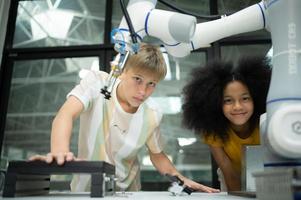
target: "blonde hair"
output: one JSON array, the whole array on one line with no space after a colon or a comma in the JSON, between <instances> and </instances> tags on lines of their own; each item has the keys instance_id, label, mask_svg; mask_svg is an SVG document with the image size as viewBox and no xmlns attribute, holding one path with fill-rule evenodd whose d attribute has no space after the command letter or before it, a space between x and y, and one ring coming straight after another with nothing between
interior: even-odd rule
<instances>
[{"instance_id":1,"label":"blonde hair","mask_svg":"<svg viewBox=\"0 0 301 200\"><path fill-rule=\"evenodd\" d=\"M163 56L159 48L159 47L148 44L142 43L141 42L139 50L137 54L130 55L128 59L124 68L124 70L132 69L149 73L154 75L160 80L164 79L166 75L167 71L166 64L164 60Z\"/></svg>"}]
</instances>

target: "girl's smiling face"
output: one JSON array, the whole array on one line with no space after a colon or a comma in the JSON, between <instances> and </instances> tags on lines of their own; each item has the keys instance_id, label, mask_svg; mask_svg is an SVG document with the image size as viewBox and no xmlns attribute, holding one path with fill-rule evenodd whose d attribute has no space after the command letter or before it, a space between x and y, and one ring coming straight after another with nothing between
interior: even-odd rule
<instances>
[{"instance_id":1,"label":"girl's smiling face","mask_svg":"<svg viewBox=\"0 0 301 200\"><path fill-rule=\"evenodd\" d=\"M248 126L248 122L252 115L254 110L254 105L253 100L248 89L244 84L239 81L233 81L228 83L224 89L223 94L223 112L225 116L230 122L232 127L243 128L241 127Z\"/></svg>"}]
</instances>

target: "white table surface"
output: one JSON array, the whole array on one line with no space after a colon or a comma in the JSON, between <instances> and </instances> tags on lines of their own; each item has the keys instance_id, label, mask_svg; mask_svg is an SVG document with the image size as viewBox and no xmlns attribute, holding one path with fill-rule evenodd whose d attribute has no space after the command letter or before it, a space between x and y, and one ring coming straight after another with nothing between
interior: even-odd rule
<instances>
[{"instance_id":1,"label":"white table surface","mask_svg":"<svg viewBox=\"0 0 301 200\"><path fill-rule=\"evenodd\" d=\"M90 199L119 200L123 200L127 199L136 200L180 200L184 199L191 200L227 200L256 200L256 198L250 198L237 196L227 195L229 194L223 192L219 193L193 193L190 195L185 194L180 196L174 196L169 192L133 192L131 193L127 192L125 196L120 193L118 193L114 196L106 196L103 198L91 198L88 193L76 193L78 194L72 193L73 194L67 193L59 193L51 194L44 196L32 196L24 197L6 198L1 197L3 198L1 199L14 200L43 200L54 199L61 200L86 199L86 200Z\"/></svg>"}]
</instances>

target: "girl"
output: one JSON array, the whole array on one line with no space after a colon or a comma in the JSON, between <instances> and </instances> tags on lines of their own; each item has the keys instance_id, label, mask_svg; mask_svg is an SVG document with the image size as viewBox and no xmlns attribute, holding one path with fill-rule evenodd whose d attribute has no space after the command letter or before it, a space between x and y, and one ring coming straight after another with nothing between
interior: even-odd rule
<instances>
[{"instance_id":1,"label":"girl","mask_svg":"<svg viewBox=\"0 0 301 200\"><path fill-rule=\"evenodd\" d=\"M268 61L257 57L253 59L252 57L240 59L236 67L232 63L220 61L212 62L201 68L196 69L192 74L192 79L183 89L184 98L183 111L183 124L188 128L202 134L205 143L209 145L212 154L219 168L218 171L221 183L221 190L226 190L230 191L241 190L241 145L259 144L259 118L261 114L265 112L265 103L270 79L271 71Z\"/></svg>"}]
</instances>

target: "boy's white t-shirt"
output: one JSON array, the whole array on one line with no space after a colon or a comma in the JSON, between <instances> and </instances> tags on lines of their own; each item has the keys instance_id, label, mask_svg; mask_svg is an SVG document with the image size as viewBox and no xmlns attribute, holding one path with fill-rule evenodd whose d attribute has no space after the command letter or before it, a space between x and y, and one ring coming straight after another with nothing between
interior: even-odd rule
<instances>
[{"instance_id":1,"label":"boy's white t-shirt","mask_svg":"<svg viewBox=\"0 0 301 200\"><path fill-rule=\"evenodd\" d=\"M135 191L141 189L140 180L140 169L137 154L145 144L152 153L159 153L162 151L161 134L160 135L159 125L162 118L162 114L150 97L142 104L141 104L135 114L127 113L123 110L116 97L116 89L121 80L117 80L112 92L110 100L106 100L100 91L104 84L108 74L100 71L90 71L88 74L67 96L75 96L84 104L84 111L80 117L80 126L78 142L78 157L89 160L102 160L115 165L116 175L118 179L117 186L122 189ZM84 175L80 175L73 178L71 186L72 191L84 191L90 189L90 176Z\"/></svg>"}]
</instances>

